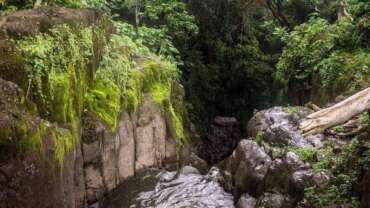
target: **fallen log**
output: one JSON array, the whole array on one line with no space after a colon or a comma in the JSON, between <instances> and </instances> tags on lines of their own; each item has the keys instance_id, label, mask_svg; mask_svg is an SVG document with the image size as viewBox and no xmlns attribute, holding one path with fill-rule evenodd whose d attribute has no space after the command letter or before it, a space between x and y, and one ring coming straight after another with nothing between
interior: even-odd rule
<instances>
[{"instance_id":1,"label":"fallen log","mask_svg":"<svg viewBox=\"0 0 370 208\"><path fill-rule=\"evenodd\" d=\"M313 134L322 133L327 129L350 120L353 117L358 115L363 112L370 110L370 87L363 90L340 102L328 108L323 109L309 115L300 122L300 129L303 131L304 135L309 135Z\"/></svg>"}]
</instances>

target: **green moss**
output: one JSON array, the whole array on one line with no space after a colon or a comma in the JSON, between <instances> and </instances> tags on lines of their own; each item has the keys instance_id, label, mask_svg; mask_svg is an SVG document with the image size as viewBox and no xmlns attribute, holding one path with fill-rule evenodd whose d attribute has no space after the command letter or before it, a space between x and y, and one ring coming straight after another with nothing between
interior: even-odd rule
<instances>
[{"instance_id":1,"label":"green moss","mask_svg":"<svg viewBox=\"0 0 370 208\"><path fill-rule=\"evenodd\" d=\"M123 91L121 91L122 95L122 99L123 101L122 105L125 110L132 112L136 112L137 109L140 103L141 103L143 91L143 76L141 71L137 70L130 72L126 87Z\"/></svg>"},{"instance_id":2,"label":"green moss","mask_svg":"<svg viewBox=\"0 0 370 208\"><path fill-rule=\"evenodd\" d=\"M360 124L363 125L368 125L370 122L369 113L365 112L361 114L360 115Z\"/></svg>"},{"instance_id":3,"label":"green moss","mask_svg":"<svg viewBox=\"0 0 370 208\"><path fill-rule=\"evenodd\" d=\"M169 101L171 97L171 90L169 85L161 83L154 83L150 88L150 93L152 97L154 102L158 104L160 106L162 106L162 110L163 110L165 103Z\"/></svg>"},{"instance_id":4,"label":"green moss","mask_svg":"<svg viewBox=\"0 0 370 208\"><path fill-rule=\"evenodd\" d=\"M318 151L321 159L317 162L313 164L313 167L316 172L321 171L325 171L331 175L331 180L325 187L317 187L315 186L307 188L305 191L306 198L312 202L315 207L324 207L335 204L348 204L352 207L359 207L359 193L357 188L363 173L365 171L370 167L370 148L367 142L360 141L355 138L348 144L343 147L341 151L337 153L333 151L334 144L330 143L326 143L324 148Z\"/></svg>"},{"instance_id":5,"label":"green moss","mask_svg":"<svg viewBox=\"0 0 370 208\"><path fill-rule=\"evenodd\" d=\"M144 46L133 42L131 39L124 35L113 35L111 40L104 50L103 59L97 72L95 79L95 83L89 91L86 97L87 104L89 111L97 115L110 126L114 128L120 108L127 111L135 112L138 108L144 98L143 94L149 94L153 100L160 108L162 112L169 112L171 116L171 120L176 133L176 136L180 144L185 141L182 119L184 115L177 102L182 99L173 100L173 86L176 82L178 74L178 70L175 64L162 58L150 53ZM107 94L111 94L108 106L104 104L108 100L105 98ZM99 80L104 80L108 83L100 86ZM174 107L173 102L177 104Z\"/></svg>"},{"instance_id":6,"label":"green moss","mask_svg":"<svg viewBox=\"0 0 370 208\"><path fill-rule=\"evenodd\" d=\"M86 101L87 108L105 122L109 126L111 127L112 131L115 131L117 124L117 120L121 107L120 96L120 92L117 86L112 82L108 80L97 80L94 84L89 90L86 96Z\"/></svg>"},{"instance_id":7,"label":"green moss","mask_svg":"<svg viewBox=\"0 0 370 208\"><path fill-rule=\"evenodd\" d=\"M84 108L84 99L88 87L89 71L88 67L93 54L93 40L91 27L70 27L65 25L61 25L44 34L39 34L33 37L28 37L17 41L17 49L22 56L25 64L30 84L26 92L32 92L32 95L28 95L36 104L39 113L43 119L56 123L61 126L70 130L72 139L68 136L66 146L74 145L79 142L81 125L80 120L81 115ZM41 125L40 129L31 135L28 140L25 140L23 146L28 145L35 147L40 146L46 130ZM60 142L55 142L58 155L55 159L62 161L62 154L66 148L60 148ZM22 124L19 134L24 136L26 127ZM55 133L55 136L62 137L59 133Z\"/></svg>"},{"instance_id":8,"label":"green moss","mask_svg":"<svg viewBox=\"0 0 370 208\"><path fill-rule=\"evenodd\" d=\"M305 148L291 148L290 150L296 153L302 161L309 162L313 162L317 161L316 158L317 152L315 148L312 148L309 147Z\"/></svg>"},{"instance_id":9,"label":"green moss","mask_svg":"<svg viewBox=\"0 0 370 208\"><path fill-rule=\"evenodd\" d=\"M185 138L186 139L184 132L182 118L177 115L173 107L170 104L169 111L172 118L173 127L174 127L177 138L180 143L180 144L184 144L186 142Z\"/></svg>"},{"instance_id":10,"label":"green moss","mask_svg":"<svg viewBox=\"0 0 370 208\"><path fill-rule=\"evenodd\" d=\"M258 131L256 136L255 140L260 146L264 140L264 132L260 131Z\"/></svg>"},{"instance_id":11,"label":"green moss","mask_svg":"<svg viewBox=\"0 0 370 208\"><path fill-rule=\"evenodd\" d=\"M9 140L17 136L22 139L22 144L25 148L42 149L43 139L49 132L54 140L55 150L55 159L62 168L67 153L79 142L81 125L81 114L86 109L103 121L114 131L116 130L118 117L121 110L136 111L142 102L143 94L149 94L162 111L170 113L173 126L180 144L185 143L185 136L183 126L184 111L181 107L182 99L174 98L175 91L173 91L179 73L175 63L150 53L148 49L141 44L135 42L124 34L112 35L110 41L103 50L102 58L96 71L90 68L96 68L96 58L93 54L93 29L89 27L71 27L63 25L52 29L49 33L39 34L33 37L28 37L17 41L17 49L24 62L30 85L26 91L30 92L25 100L31 98L36 105L38 112L42 118L53 123L53 127L47 127L45 121L38 124L32 124L31 120L22 121L18 120L15 126L11 125L7 128L3 128L0 132L0 136ZM12 134L15 127L17 135Z\"/></svg>"},{"instance_id":12,"label":"green moss","mask_svg":"<svg viewBox=\"0 0 370 208\"><path fill-rule=\"evenodd\" d=\"M57 161L61 170L63 170L63 169L65 162L65 156L73 150L74 146L74 140L73 136L69 130L55 127L55 128L50 129L50 131L54 140L54 157L56 161Z\"/></svg>"},{"instance_id":13,"label":"green moss","mask_svg":"<svg viewBox=\"0 0 370 208\"><path fill-rule=\"evenodd\" d=\"M283 111L289 113L299 113L300 111L299 107L297 106L286 106L288 107L283 107Z\"/></svg>"}]
</instances>

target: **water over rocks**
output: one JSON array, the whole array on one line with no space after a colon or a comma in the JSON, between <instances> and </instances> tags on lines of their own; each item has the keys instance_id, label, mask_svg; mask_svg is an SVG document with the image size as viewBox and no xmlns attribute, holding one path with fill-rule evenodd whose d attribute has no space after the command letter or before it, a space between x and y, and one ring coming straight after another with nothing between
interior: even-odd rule
<instances>
[{"instance_id":1,"label":"water over rocks","mask_svg":"<svg viewBox=\"0 0 370 208\"><path fill-rule=\"evenodd\" d=\"M256 114L249 123L248 130L253 137L241 140L230 156L218 163L217 168L213 168L205 175L200 175L196 168L189 166L183 167L179 178L173 179L174 172L163 172L155 177L155 181L148 190L143 190L134 196L129 207L135 208L154 207L184 207L195 208L199 207L242 208L312 208L317 207L307 198L306 189L313 187L323 190L335 179L331 172L321 169L315 169L312 162L324 160L325 156L318 154L326 141L332 141L332 138L322 134L304 137L297 127L298 121L310 111L303 107L291 109L275 107ZM361 183L364 200L368 199L367 188L369 178L368 173ZM314 151L312 157L304 158L298 151L307 150ZM127 190L127 186L122 192L114 196L113 201L123 196ZM345 203L332 205L336 207L349 206ZM218 123L230 123L223 119L218 119ZM367 207L367 202L362 202L362 207ZM123 207L121 206L112 206L112 200L108 207ZM137 182L135 188L142 187ZM193 157L197 157L193 152ZM228 125L219 125L224 127Z\"/></svg>"},{"instance_id":2,"label":"water over rocks","mask_svg":"<svg viewBox=\"0 0 370 208\"><path fill-rule=\"evenodd\" d=\"M173 179L177 172L170 172L164 171L154 174L156 172L147 173L130 179L118 189L116 193L105 203L105 207L116 208L148 208L152 207L159 208L165 208L169 207L174 208L219 208L223 207L228 208L234 208L234 202L233 197L231 194L224 191L219 182L222 178L218 168L212 167L206 175L200 175L195 172L183 172L177 178ZM127 196L132 196L128 201Z\"/></svg>"}]
</instances>

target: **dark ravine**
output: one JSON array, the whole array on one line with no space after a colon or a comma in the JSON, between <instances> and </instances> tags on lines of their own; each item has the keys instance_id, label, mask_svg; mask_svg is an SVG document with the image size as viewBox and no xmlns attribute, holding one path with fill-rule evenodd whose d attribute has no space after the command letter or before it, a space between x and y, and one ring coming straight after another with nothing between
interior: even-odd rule
<instances>
[{"instance_id":1,"label":"dark ravine","mask_svg":"<svg viewBox=\"0 0 370 208\"><path fill-rule=\"evenodd\" d=\"M349 197L358 197L358 202L362 201L361 207L369 207L368 200L367 187L369 180L366 166L361 166L359 161L366 159L366 155L362 155L348 147L354 146L350 140L342 141L338 138L322 134L304 137L297 126L300 119L310 112L307 108L301 107L287 108L275 107L256 113L248 125L249 134L256 136L241 140L231 156L217 164L220 169L213 167L206 175L201 175L198 170L190 166L185 166L178 179L173 179L174 172L152 172L148 174L138 175L133 178L128 179L127 184L122 185L105 203L104 207L109 208L130 207L134 208L155 207L161 208L166 207L216 207L259 208L263 207L280 208L310 208L321 207L317 200L329 200L320 202L321 204L328 203L330 199L325 199L330 191L326 188L335 183L344 183L340 186L349 188L350 184L338 181L338 174L332 166L347 165L351 168L342 170L342 174L352 174L351 171L365 174L357 178L360 188ZM327 166L323 165L331 159L327 154L328 142L337 142L332 146L337 153L334 157L342 158ZM350 207L343 198L343 202L339 204L333 204L329 207ZM347 154L351 154L352 159L346 162ZM313 195L307 192L314 187ZM203 196L212 196L211 201ZM224 191L220 191L221 185ZM234 196L228 195L227 191ZM337 197L348 197L345 195Z\"/></svg>"},{"instance_id":2,"label":"dark ravine","mask_svg":"<svg viewBox=\"0 0 370 208\"><path fill-rule=\"evenodd\" d=\"M114 47L113 51L133 62L138 62L133 75L126 80L134 83L129 92L124 96L118 93L118 87L96 79L103 56L103 49L116 34L111 20L102 13L92 9L70 9L54 7L20 11L0 18L0 208L209 208L329 208L350 207L354 204L363 208L370 208L370 172L368 168L370 159L369 131L353 137L343 138L332 133L327 133L305 136L299 128L299 122L313 110L303 107L274 107L255 113L246 126L248 137L244 138L240 130L243 125L231 117L216 117L203 139L193 130L193 125L181 116L184 106L182 88L175 78L167 74L160 74L170 63L153 54L134 54L127 45ZM42 34L53 40L71 38L62 32L51 31L61 25L72 28L69 32L77 38L85 28L92 29L90 40L91 54L78 60L67 67L67 71L59 74L55 71L45 71L40 78L43 84L33 83L27 67L32 63L21 53L17 40ZM63 37L51 37L57 33Z\"/></svg>"}]
</instances>

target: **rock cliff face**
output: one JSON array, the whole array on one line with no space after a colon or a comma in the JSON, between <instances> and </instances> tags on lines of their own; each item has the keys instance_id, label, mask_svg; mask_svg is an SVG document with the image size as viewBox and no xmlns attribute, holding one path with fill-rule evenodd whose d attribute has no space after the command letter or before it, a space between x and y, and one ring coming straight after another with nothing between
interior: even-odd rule
<instances>
[{"instance_id":1,"label":"rock cliff face","mask_svg":"<svg viewBox=\"0 0 370 208\"><path fill-rule=\"evenodd\" d=\"M113 133L100 121L88 115L84 118L82 141L82 147L87 202L92 203L97 201L115 188L127 178L134 175L136 171L150 167L155 167L162 168L165 162L174 162L174 157L176 161L176 146L175 141L167 131L167 125L164 118L158 108L153 102L149 96L140 108L139 113L129 113L125 112L121 113L117 132Z\"/></svg>"},{"instance_id":2,"label":"rock cliff face","mask_svg":"<svg viewBox=\"0 0 370 208\"><path fill-rule=\"evenodd\" d=\"M79 208L98 204L101 199L125 180L139 170L150 167L163 167L166 162L176 162L177 158L176 154L177 136L173 132L179 133L182 125L180 118L173 107L169 113L158 100L170 102L171 92L159 98L149 91L136 87L134 92L140 94L140 100L135 100L134 110L126 108L121 100L137 99L134 97L125 97L117 95L118 87L112 87L111 81L101 87L95 78L103 53L103 49L112 33L112 24L99 12L92 10L79 10L60 8L44 8L17 12L0 19L0 200L0 208L69 207ZM80 51L69 51L68 44L61 46L60 51L67 50L54 60L45 60L48 54L27 53L30 57L19 52L20 47L17 41L25 39L23 52L39 47L46 50L56 44L52 41L70 41L79 36L86 38L90 52L85 54ZM29 72L38 70L37 60L51 67L39 72L39 79ZM73 52L80 56L81 60L68 60L70 64L62 65L59 60L69 59L68 54ZM51 35L40 36L27 48L29 37L50 33ZM150 70L156 66L152 60L147 60ZM59 25L66 25L62 30L50 31ZM76 44L76 49L87 50L84 46ZM161 82L153 78L157 87L162 87ZM142 78L134 83L145 82L146 77ZM136 76L141 75L142 71L137 71ZM51 41L51 46L46 45L47 41ZM152 83L144 83L150 88ZM90 97L86 98L86 93L91 93ZM170 84L173 80L165 80ZM92 26L94 32L90 33ZM175 117L177 124L173 123ZM145 69L146 65L140 67Z\"/></svg>"},{"instance_id":3,"label":"rock cliff face","mask_svg":"<svg viewBox=\"0 0 370 208\"><path fill-rule=\"evenodd\" d=\"M15 146L11 142L1 145L0 176L0 207L83 207L87 204L92 204L97 202L121 183L128 177L133 176L135 172L148 167L161 167L167 162L176 162L176 142L168 132L165 120L155 103L148 97L138 113L132 113L122 112L119 121L117 132L113 133L103 122L86 113L83 119L82 142L72 151L66 155L63 167L59 167L54 158L55 146L52 131L47 134L43 140L43 149L42 153L32 150L27 150L21 154L17 153L19 147ZM19 100L18 94L23 92L16 84L0 79L1 103ZM26 115L14 114L25 109L16 109L12 106L12 112L2 111L1 128L8 126L15 130L18 117ZM29 122L37 122L40 118L33 116ZM17 135L13 135L15 140Z\"/></svg>"}]
</instances>

